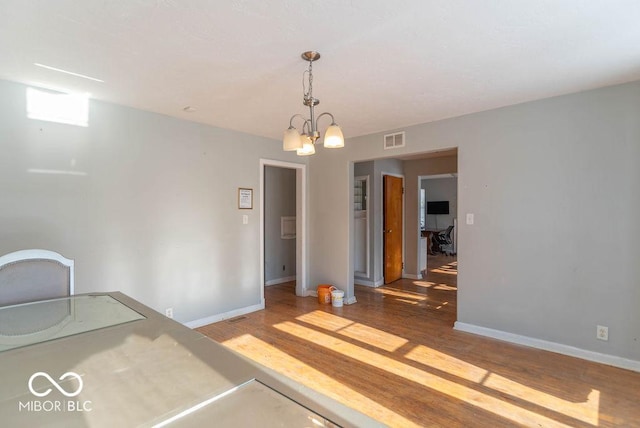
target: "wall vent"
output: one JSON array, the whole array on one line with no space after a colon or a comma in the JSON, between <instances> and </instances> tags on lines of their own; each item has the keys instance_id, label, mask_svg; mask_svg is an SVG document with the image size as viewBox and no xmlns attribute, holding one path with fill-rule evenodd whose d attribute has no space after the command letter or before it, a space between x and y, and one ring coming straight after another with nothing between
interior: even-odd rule
<instances>
[{"instance_id":1,"label":"wall vent","mask_svg":"<svg viewBox=\"0 0 640 428\"><path fill-rule=\"evenodd\" d=\"M391 149L399 148L405 146L405 131L397 133L392 134L388 134L384 136L384 150Z\"/></svg>"}]
</instances>

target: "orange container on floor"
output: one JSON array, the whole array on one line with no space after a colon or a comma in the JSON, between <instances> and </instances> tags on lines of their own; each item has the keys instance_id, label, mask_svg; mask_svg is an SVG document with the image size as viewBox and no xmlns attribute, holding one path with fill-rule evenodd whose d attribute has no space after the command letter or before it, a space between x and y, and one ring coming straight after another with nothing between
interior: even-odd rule
<instances>
[{"instance_id":1,"label":"orange container on floor","mask_svg":"<svg viewBox=\"0 0 640 428\"><path fill-rule=\"evenodd\" d=\"M336 288L329 284L320 284L317 288L318 302L321 304L331 304L331 292Z\"/></svg>"}]
</instances>

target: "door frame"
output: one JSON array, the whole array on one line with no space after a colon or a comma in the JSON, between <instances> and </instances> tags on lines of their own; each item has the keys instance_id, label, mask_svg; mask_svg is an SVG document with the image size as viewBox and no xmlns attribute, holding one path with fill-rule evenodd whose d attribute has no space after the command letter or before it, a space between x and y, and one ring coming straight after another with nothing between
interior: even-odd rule
<instances>
[{"instance_id":1,"label":"door frame","mask_svg":"<svg viewBox=\"0 0 640 428\"><path fill-rule=\"evenodd\" d=\"M265 170L265 166L270 166L296 170L296 295L301 296L305 296L309 295L307 288L307 252L306 243L307 239L306 216L306 208L307 204L306 195L306 189L307 173L305 164L295 163L261 158L259 162L259 191L260 201L259 210L260 234L259 238L260 254L260 279L261 301L264 306L265 299L265 256L264 252L265 242L264 220L265 214L265 196L264 192Z\"/></svg>"},{"instance_id":2,"label":"door frame","mask_svg":"<svg viewBox=\"0 0 640 428\"><path fill-rule=\"evenodd\" d=\"M371 274L370 263L370 247L371 249L370 230L371 213L370 206L370 185L369 183L370 179L370 175L363 175L354 177L354 185L357 180L365 181L366 190L366 203L364 209L366 213L366 231L365 235L366 241L366 267L364 272L355 271L355 257L354 260L354 277L359 273L364 275L365 278L369 279ZM355 224L355 209L354 207L354 213L353 215ZM352 186L353 189L356 186ZM354 231L355 229L355 225L354 223ZM355 249L354 254L355 256ZM354 197L355 200L355 194Z\"/></svg>"},{"instance_id":3,"label":"door frame","mask_svg":"<svg viewBox=\"0 0 640 428\"><path fill-rule=\"evenodd\" d=\"M385 175L397 177L402 179L403 188L402 199L402 219L401 217L402 225L402 263L401 278L405 278L405 260L406 254L405 231L405 219L406 213L405 194L404 190L406 187L406 179L404 174L393 173L389 172L381 171L380 176L380 189L383 190L384 184L384 177ZM381 263L383 284L385 283L384 272L384 256L385 252L384 243L384 231L381 230L376 233L380 233L382 237L382 250L379 259L379 263ZM381 195L380 207L382 215L384 216L384 200L383 191L379 194ZM382 225L384 230L384 220L382 217Z\"/></svg>"},{"instance_id":4,"label":"door frame","mask_svg":"<svg viewBox=\"0 0 640 428\"><path fill-rule=\"evenodd\" d=\"M420 195L420 190L422 187L422 180L441 179L445 179L456 178L456 208L458 205L459 195L458 189L458 185L459 181L457 172L454 173L446 173L422 175L418 175L418 181L417 185L418 191L418 195ZM453 219L454 223L454 241L453 248L454 252L457 252L457 236L459 223L457 219L458 214L457 211ZM420 255L420 241L418 240L418 246L417 252L419 258ZM427 254L425 254L427 261L427 269L430 267L428 262L429 256L427 250ZM418 221L418 230L420 230L419 221L420 223L420 214L418 214L417 223ZM427 219L425 215L425 228L427 223ZM418 264L415 266L419 266L420 261L418 259ZM420 202L418 202L418 208L420 208ZM418 276L421 274L418 268ZM427 249L429 245L427 242Z\"/></svg>"}]
</instances>

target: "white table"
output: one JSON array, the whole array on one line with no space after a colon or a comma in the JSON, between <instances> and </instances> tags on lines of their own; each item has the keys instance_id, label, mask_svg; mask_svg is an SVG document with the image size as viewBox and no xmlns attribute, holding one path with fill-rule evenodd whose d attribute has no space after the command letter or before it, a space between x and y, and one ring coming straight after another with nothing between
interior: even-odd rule
<instances>
[{"instance_id":1,"label":"white table","mask_svg":"<svg viewBox=\"0 0 640 428\"><path fill-rule=\"evenodd\" d=\"M219 427L268 426L384 426L379 423L341 404L252 362L195 331L167 318L119 292L102 294L78 295L62 299L0 308L0 423L3 427L46 426L74 427L185 426L214 426Z\"/></svg>"}]
</instances>

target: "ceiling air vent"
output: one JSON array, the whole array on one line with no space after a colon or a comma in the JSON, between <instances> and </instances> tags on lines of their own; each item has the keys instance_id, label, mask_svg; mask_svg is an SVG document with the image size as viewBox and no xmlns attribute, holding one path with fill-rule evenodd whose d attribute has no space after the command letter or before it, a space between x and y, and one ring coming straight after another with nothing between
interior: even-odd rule
<instances>
[{"instance_id":1,"label":"ceiling air vent","mask_svg":"<svg viewBox=\"0 0 640 428\"><path fill-rule=\"evenodd\" d=\"M399 148L405 146L405 132L399 132L399 133L384 135L384 150L391 149Z\"/></svg>"}]
</instances>

